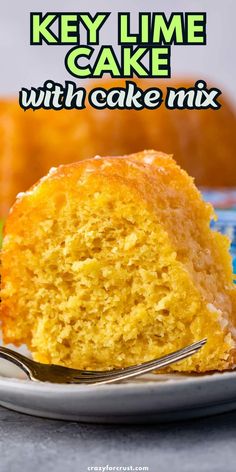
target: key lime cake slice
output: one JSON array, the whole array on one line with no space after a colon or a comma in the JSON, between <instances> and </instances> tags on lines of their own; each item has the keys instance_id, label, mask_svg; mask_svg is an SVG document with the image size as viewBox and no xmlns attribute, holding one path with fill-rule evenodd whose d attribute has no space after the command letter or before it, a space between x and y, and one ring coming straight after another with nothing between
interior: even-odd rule
<instances>
[{"instance_id":1,"label":"key lime cake slice","mask_svg":"<svg viewBox=\"0 0 236 472\"><path fill-rule=\"evenodd\" d=\"M210 229L210 220L215 217L212 207L204 202L192 179L175 162L171 156L155 151L144 152L122 157L98 157L53 169L29 191L19 195L6 221L1 259L2 263L1 317L4 341L16 345L27 344L35 360L83 369L106 369L140 363L163 355L206 337L208 343L198 354L170 367L172 371L202 372L234 368L235 362L236 331L235 310L236 291L234 287L228 238Z\"/></svg>"}]
</instances>

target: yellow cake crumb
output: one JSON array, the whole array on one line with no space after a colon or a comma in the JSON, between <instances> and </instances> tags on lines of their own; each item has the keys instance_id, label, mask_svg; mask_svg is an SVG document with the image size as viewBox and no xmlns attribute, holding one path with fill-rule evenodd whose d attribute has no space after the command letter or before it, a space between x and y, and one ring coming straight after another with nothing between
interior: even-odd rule
<instances>
[{"instance_id":1,"label":"yellow cake crumb","mask_svg":"<svg viewBox=\"0 0 236 472\"><path fill-rule=\"evenodd\" d=\"M232 368L235 364L235 292L227 238L210 229L210 219L214 216L212 207L203 201L191 178L168 155L151 150L129 156L92 159L55 169L28 192L18 198L6 223L2 254L2 296L1 313L4 341L18 345L26 343L36 360L84 369L106 369L126 366L159 357L205 337L209 340L205 347L196 355L170 367L169 370L202 372Z\"/></svg>"}]
</instances>

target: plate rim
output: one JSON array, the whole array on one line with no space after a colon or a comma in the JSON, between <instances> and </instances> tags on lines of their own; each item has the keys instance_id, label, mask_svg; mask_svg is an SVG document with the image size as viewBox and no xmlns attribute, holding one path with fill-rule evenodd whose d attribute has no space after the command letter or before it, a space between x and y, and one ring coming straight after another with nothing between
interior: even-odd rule
<instances>
[{"instance_id":1,"label":"plate rim","mask_svg":"<svg viewBox=\"0 0 236 472\"><path fill-rule=\"evenodd\" d=\"M137 391L142 391L148 388L153 389L166 389L173 388L173 384L177 388L181 388L186 385L191 386L192 384L199 385L203 385L207 383L216 383L235 378L236 382L236 370L231 371L215 372L211 374L197 375L190 376L191 374L182 376L177 373L179 375L178 379L171 377L172 374L165 374L171 376L169 378L157 380L156 381L147 379L142 381L137 380L133 382L121 382L116 384L98 385L72 384L64 384L45 382L32 381L27 379L23 379L12 377L8 377L0 376L0 388L5 387L21 389L25 389L31 392L39 392L56 393L54 392L63 393L81 391L85 392L86 391L94 392L94 390L104 393L107 391L116 390L127 391L135 389Z\"/></svg>"}]
</instances>

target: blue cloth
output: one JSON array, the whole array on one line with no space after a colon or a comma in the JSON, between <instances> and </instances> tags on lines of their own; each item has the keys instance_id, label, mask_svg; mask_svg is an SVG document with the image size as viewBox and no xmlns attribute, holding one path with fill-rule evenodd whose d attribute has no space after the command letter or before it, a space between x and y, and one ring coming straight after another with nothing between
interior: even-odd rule
<instances>
[{"instance_id":1,"label":"blue cloth","mask_svg":"<svg viewBox=\"0 0 236 472\"><path fill-rule=\"evenodd\" d=\"M203 189L202 191L205 201L212 203L215 209L218 219L216 222L212 222L212 227L217 230L226 235L230 238L231 242L231 252L233 259L233 270L236 275L236 189L225 189L215 190Z\"/></svg>"}]
</instances>

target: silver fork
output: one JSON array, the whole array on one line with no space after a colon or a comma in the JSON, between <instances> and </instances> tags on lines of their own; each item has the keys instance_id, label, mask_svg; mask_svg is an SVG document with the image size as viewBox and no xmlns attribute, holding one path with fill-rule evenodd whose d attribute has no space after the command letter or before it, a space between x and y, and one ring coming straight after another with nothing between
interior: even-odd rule
<instances>
[{"instance_id":1,"label":"silver fork","mask_svg":"<svg viewBox=\"0 0 236 472\"><path fill-rule=\"evenodd\" d=\"M150 372L161 369L171 364L175 363L195 354L204 346L208 339L204 339L192 344L158 359L124 368L120 369L115 369L107 371L103 371L79 370L51 364L44 364L36 362L17 352L5 347L0 347L0 357L15 364L26 373L30 380L35 381L58 383L65 383L98 385L112 383L133 377L137 377Z\"/></svg>"}]
</instances>

